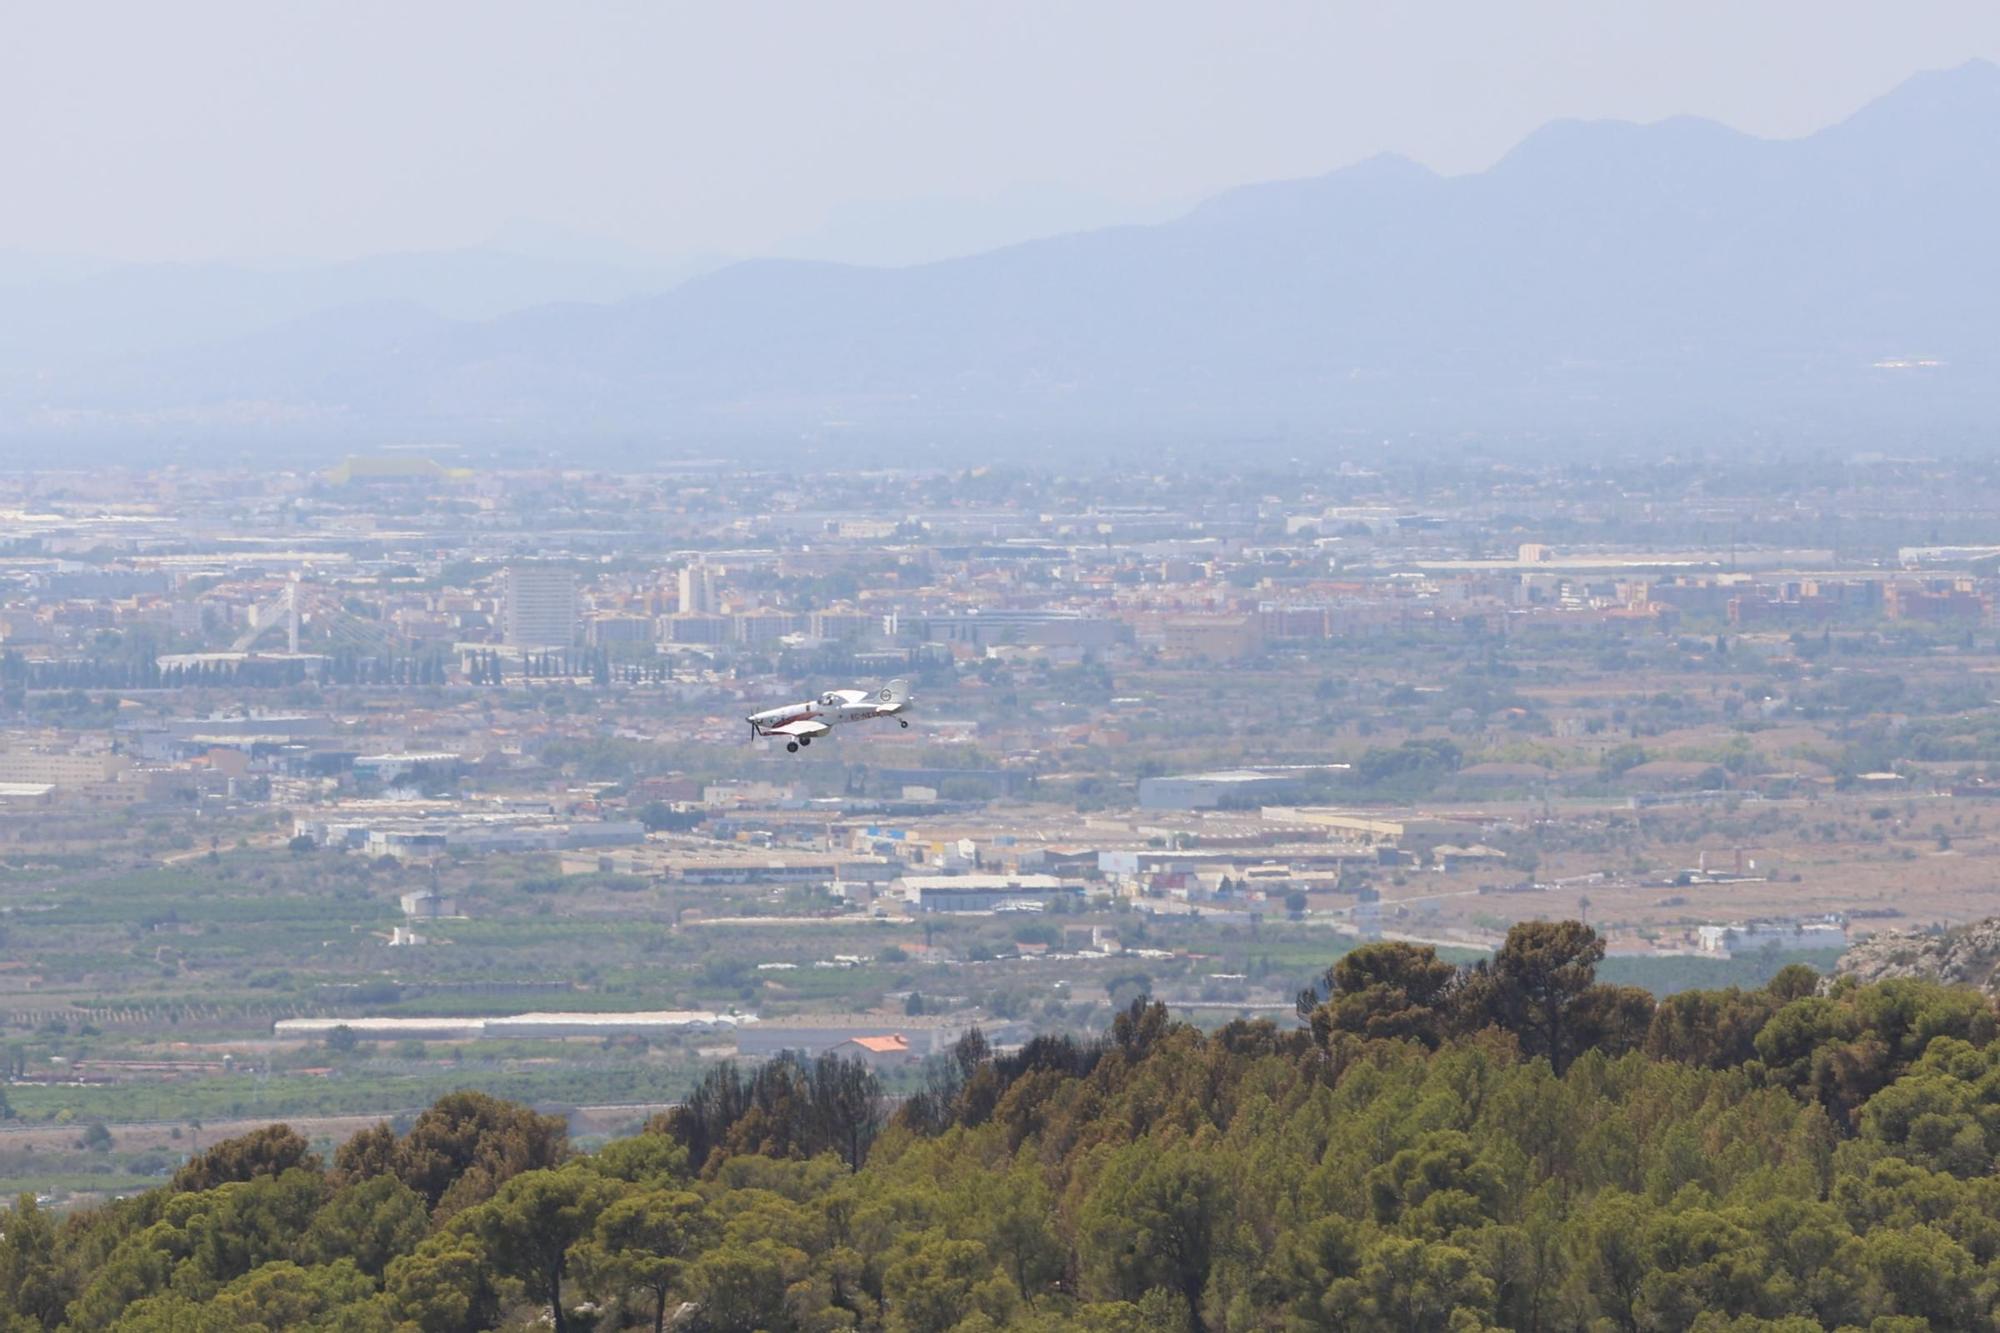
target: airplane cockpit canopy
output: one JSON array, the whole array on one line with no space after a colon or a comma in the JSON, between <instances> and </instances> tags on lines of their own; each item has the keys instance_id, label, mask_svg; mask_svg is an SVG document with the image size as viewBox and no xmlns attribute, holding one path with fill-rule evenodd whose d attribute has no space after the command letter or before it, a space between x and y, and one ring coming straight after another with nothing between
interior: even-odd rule
<instances>
[{"instance_id":1,"label":"airplane cockpit canopy","mask_svg":"<svg viewBox=\"0 0 2000 1333\"><path fill-rule=\"evenodd\" d=\"M829 691L822 695L820 699L820 703L825 706L834 706L840 702L839 696L835 692Z\"/></svg>"}]
</instances>

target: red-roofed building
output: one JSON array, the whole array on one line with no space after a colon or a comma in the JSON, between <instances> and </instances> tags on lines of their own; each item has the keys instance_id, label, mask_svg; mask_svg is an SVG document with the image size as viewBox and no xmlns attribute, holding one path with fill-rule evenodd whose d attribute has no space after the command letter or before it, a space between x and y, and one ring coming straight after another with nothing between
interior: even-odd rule
<instances>
[{"instance_id":1,"label":"red-roofed building","mask_svg":"<svg viewBox=\"0 0 2000 1333\"><path fill-rule=\"evenodd\" d=\"M907 1039L902 1033L877 1036L863 1036L851 1038L831 1047L828 1053L847 1059L857 1059L874 1069L897 1067L912 1062L915 1058Z\"/></svg>"}]
</instances>

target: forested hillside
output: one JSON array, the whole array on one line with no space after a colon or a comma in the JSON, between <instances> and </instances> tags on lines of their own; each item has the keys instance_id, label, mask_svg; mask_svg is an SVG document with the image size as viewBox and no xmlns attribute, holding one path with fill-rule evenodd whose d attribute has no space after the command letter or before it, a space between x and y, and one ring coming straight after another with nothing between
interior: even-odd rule
<instances>
[{"instance_id":1,"label":"forested hillside","mask_svg":"<svg viewBox=\"0 0 2000 1333\"><path fill-rule=\"evenodd\" d=\"M1306 1028L1238 1023L1208 1036L1139 1001L1096 1043L1049 1037L1002 1055L972 1036L891 1114L867 1072L832 1060L719 1069L684 1106L637 1138L573 1155L558 1121L471 1092L444 1099L401 1135L384 1125L320 1161L285 1127L210 1147L164 1188L87 1213L55 1219L25 1199L1 1219L0 1278L8 1329L175 1330L588 1328L980 1330L1520 1329L1901 1330L1991 1327L2000 1302L2000 1067L1993 1003L1977 991L1906 978L1866 985L1789 968L1762 990L1648 995L1594 982L1602 944L1576 922L1518 926L1491 963L1455 968L1424 948L1381 943L1348 954L1300 1002Z\"/></svg>"}]
</instances>

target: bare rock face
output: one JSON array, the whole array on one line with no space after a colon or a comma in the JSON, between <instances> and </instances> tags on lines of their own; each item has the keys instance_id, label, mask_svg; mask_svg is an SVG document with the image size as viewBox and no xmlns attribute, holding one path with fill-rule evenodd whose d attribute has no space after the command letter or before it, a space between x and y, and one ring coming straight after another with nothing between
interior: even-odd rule
<instances>
[{"instance_id":1,"label":"bare rock face","mask_svg":"<svg viewBox=\"0 0 2000 1333\"><path fill-rule=\"evenodd\" d=\"M1864 983L1899 978L1916 978L1977 987L1993 995L2000 990L2000 918L1991 918L1938 933L1888 932L1873 935L1852 945L1837 964L1836 976L1854 976Z\"/></svg>"}]
</instances>

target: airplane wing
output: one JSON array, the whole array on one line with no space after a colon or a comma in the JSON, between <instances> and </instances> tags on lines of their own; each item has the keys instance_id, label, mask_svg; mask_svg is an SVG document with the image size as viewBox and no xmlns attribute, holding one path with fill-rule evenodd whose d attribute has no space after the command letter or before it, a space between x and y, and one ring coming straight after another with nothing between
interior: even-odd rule
<instances>
[{"instance_id":1,"label":"airplane wing","mask_svg":"<svg viewBox=\"0 0 2000 1333\"><path fill-rule=\"evenodd\" d=\"M768 728L765 734L772 735L781 735L794 738L816 737L830 731L829 725L820 721L803 719Z\"/></svg>"}]
</instances>

